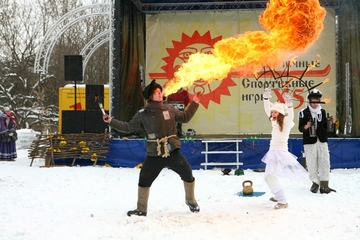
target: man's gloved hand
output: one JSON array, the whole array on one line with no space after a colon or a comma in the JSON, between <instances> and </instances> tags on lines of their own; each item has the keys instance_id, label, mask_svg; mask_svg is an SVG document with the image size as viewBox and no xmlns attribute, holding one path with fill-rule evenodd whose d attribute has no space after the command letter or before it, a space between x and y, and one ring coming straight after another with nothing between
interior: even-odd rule
<instances>
[{"instance_id":1,"label":"man's gloved hand","mask_svg":"<svg viewBox=\"0 0 360 240\"><path fill-rule=\"evenodd\" d=\"M292 97L288 94L287 94L284 96L285 104L288 108L291 108L293 106Z\"/></svg>"},{"instance_id":2,"label":"man's gloved hand","mask_svg":"<svg viewBox=\"0 0 360 240\"><path fill-rule=\"evenodd\" d=\"M264 90L263 97L264 99L268 99L272 97L271 94L271 90L269 88L265 88Z\"/></svg>"}]
</instances>

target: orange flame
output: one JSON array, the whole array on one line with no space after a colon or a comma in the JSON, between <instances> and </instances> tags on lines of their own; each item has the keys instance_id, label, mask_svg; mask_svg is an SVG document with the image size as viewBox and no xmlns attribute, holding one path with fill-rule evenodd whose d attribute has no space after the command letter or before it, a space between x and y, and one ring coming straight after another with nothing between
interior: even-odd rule
<instances>
[{"instance_id":1,"label":"orange flame","mask_svg":"<svg viewBox=\"0 0 360 240\"><path fill-rule=\"evenodd\" d=\"M327 78L323 81L322 80L322 84L325 83L329 82L330 80L331 79Z\"/></svg>"},{"instance_id":2,"label":"orange flame","mask_svg":"<svg viewBox=\"0 0 360 240\"><path fill-rule=\"evenodd\" d=\"M296 57L295 55L294 57L290 59L289 64L289 66L293 66L296 62L297 55Z\"/></svg>"},{"instance_id":3,"label":"orange flame","mask_svg":"<svg viewBox=\"0 0 360 240\"><path fill-rule=\"evenodd\" d=\"M326 104L331 102L332 99L330 98L325 98L320 101L324 102Z\"/></svg>"},{"instance_id":4,"label":"orange flame","mask_svg":"<svg viewBox=\"0 0 360 240\"><path fill-rule=\"evenodd\" d=\"M316 67L316 65L321 61L320 57L321 59L320 55L316 55L319 57L319 60L316 61L312 64L308 65L305 73L306 74L311 68Z\"/></svg>"},{"instance_id":5,"label":"orange flame","mask_svg":"<svg viewBox=\"0 0 360 240\"><path fill-rule=\"evenodd\" d=\"M259 16L259 21L261 25L267 31L249 31L239 35L221 40L215 43L211 54L201 53L197 53L193 54L189 57L188 62L182 64L172 79L167 82L164 87L164 95L168 95L176 92L182 87L189 87L193 85L195 81L202 80L208 83L214 80L221 80L227 77L230 71L238 71L244 74L253 73L263 67L276 68L282 66L283 62L296 55L305 52L318 38L323 29L323 21L327 11L320 5L318 0L270 0L267 4L265 11Z\"/></svg>"},{"instance_id":6,"label":"orange flame","mask_svg":"<svg viewBox=\"0 0 360 240\"><path fill-rule=\"evenodd\" d=\"M330 80L331 79L327 78L318 84L308 89L309 91L321 85L330 81Z\"/></svg>"},{"instance_id":7,"label":"orange flame","mask_svg":"<svg viewBox=\"0 0 360 240\"><path fill-rule=\"evenodd\" d=\"M297 79L294 77L292 78L288 81L282 84L283 89L285 87L295 80Z\"/></svg>"}]
</instances>

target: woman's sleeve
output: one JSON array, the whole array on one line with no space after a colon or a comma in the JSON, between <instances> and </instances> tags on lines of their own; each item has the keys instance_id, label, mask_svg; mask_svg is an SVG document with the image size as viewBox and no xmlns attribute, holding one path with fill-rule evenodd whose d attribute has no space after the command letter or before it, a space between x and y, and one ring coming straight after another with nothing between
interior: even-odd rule
<instances>
[{"instance_id":1,"label":"woman's sleeve","mask_svg":"<svg viewBox=\"0 0 360 240\"><path fill-rule=\"evenodd\" d=\"M271 102L267 99L265 100L264 101L264 107L265 113L266 113L268 117L270 117L270 113L271 105L272 105Z\"/></svg>"},{"instance_id":2,"label":"woman's sleeve","mask_svg":"<svg viewBox=\"0 0 360 240\"><path fill-rule=\"evenodd\" d=\"M287 115L284 120L286 125L290 126L291 129L295 124L293 121L294 119L294 108L292 107L288 108L290 107L287 107Z\"/></svg>"},{"instance_id":3,"label":"woman's sleeve","mask_svg":"<svg viewBox=\"0 0 360 240\"><path fill-rule=\"evenodd\" d=\"M288 108L288 117L292 122L294 119L294 108L292 107L290 108Z\"/></svg>"}]
</instances>

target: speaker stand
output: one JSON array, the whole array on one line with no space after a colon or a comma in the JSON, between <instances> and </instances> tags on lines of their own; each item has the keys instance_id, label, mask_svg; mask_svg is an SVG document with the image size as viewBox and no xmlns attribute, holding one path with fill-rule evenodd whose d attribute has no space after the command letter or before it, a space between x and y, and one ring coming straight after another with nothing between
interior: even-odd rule
<instances>
[{"instance_id":1,"label":"speaker stand","mask_svg":"<svg viewBox=\"0 0 360 240\"><path fill-rule=\"evenodd\" d=\"M77 88L76 81L74 81L74 102L75 100L74 105L74 111L78 110L77 109L77 105L76 107L77 103Z\"/></svg>"}]
</instances>

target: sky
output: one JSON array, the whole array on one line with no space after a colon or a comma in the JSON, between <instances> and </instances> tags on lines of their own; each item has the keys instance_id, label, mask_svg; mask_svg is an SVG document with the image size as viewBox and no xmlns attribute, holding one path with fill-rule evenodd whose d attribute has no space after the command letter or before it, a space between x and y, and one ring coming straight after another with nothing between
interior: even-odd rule
<instances>
[{"instance_id":1,"label":"sky","mask_svg":"<svg viewBox=\"0 0 360 240\"><path fill-rule=\"evenodd\" d=\"M308 179L296 180L278 179L284 188L289 205L287 209L274 210L275 203L268 200L272 195L263 179L263 173L255 172L249 169L244 169L244 175L238 176L234 174L234 169L227 175L223 175L220 169L193 171L196 183L195 196L201 209L199 213L191 213L185 203L183 184L179 176L170 170L164 168L151 187L149 200L147 217L127 216L126 211L136 208L139 168L114 168L102 166L59 166L44 168L44 159L36 159L31 167L27 149L31 141L20 141L28 131L19 129L18 159L14 162L0 161L0 240L27 240L50 239L54 240L131 239L190 239L194 240L231 239L317 239L338 239L351 240L360 238L360 169L335 169L331 171L330 187L336 189L337 193L323 194L314 194L309 191L311 183ZM243 187L241 183L251 179L254 192L265 192L261 197L247 197L241 195Z\"/></svg>"}]
</instances>

